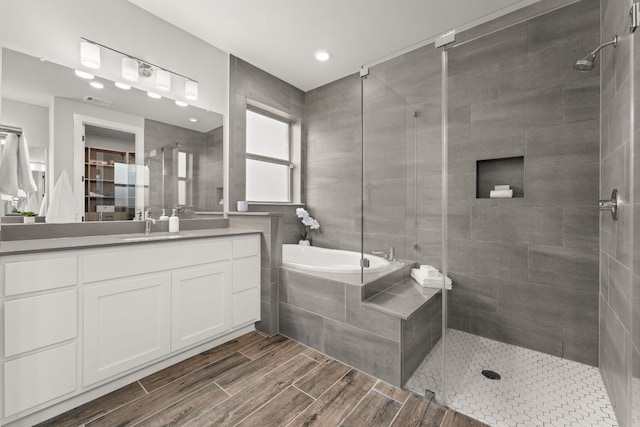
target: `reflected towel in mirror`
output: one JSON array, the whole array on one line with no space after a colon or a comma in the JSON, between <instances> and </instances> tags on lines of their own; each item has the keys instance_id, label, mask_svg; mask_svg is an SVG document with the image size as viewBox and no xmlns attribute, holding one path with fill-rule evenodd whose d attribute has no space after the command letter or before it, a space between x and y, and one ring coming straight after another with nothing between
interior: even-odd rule
<instances>
[{"instance_id":1,"label":"reflected towel in mirror","mask_svg":"<svg viewBox=\"0 0 640 427\"><path fill-rule=\"evenodd\" d=\"M67 171L63 169L60 173L57 180L52 194L49 199L49 205L46 216L46 223L63 223L76 222L80 220L80 211L77 206L76 200L68 177Z\"/></svg>"}]
</instances>

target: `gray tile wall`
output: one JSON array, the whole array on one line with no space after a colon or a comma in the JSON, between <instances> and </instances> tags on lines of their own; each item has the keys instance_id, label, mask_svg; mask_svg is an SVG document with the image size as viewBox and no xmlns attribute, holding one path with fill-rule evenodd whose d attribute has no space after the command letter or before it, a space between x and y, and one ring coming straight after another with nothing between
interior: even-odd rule
<instances>
[{"instance_id":1,"label":"gray tile wall","mask_svg":"<svg viewBox=\"0 0 640 427\"><path fill-rule=\"evenodd\" d=\"M442 326L441 295L435 296L405 320L368 307L362 303L365 292L362 287L281 268L279 286L280 333L303 343L341 361L371 374L397 386L402 386L408 379L440 338ZM393 274L385 278L394 284L404 280L404 276Z\"/></svg>"},{"instance_id":2,"label":"gray tile wall","mask_svg":"<svg viewBox=\"0 0 640 427\"><path fill-rule=\"evenodd\" d=\"M602 42L612 39L615 33L619 38L618 47L601 50L602 89L601 96L601 106L600 199L609 199L613 187L619 190L623 203L618 221L613 221L609 214L603 213L600 220L600 358L602 376L613 405L620 427L635 425L630 415L639 416L640 397L637 386L632 386L629 381L639 381L639 371L631 366L638 363L640 342L637 338L640 326L638 322L640 290L638 286L638 253L633 249L638 247L637 217L639 197L636 185L639 174L631 181L632 171L638 173L637 163L633 162L633 143L637 147L637 134L639 123L635 122L636 129L631 130L631 120L634 114L638 118L638 111L631 111L633 95L631 86L640 84L637 68L632 76L630 58L634 58L637 65L640 50L632 51L632 37L630 33L628 13L631 6L631 0L610 1L601 0ZM636 44L640 41L637 36L633 36ZM634 93L637 100L638 92L637 85Z\"/></svg>"},{"instance_id":3,"label":"gray tile wall","mask_svg":"<svg viewBox=\"0 0 640 427\"><path fill-rule=\"evenodd\" d=\"M303 159L306 150L305 95L301 90L230 54L229 163L229 179L230 183L229 196L229 210L236 211L238 200L245 200L245 190L246 172L245 165L246 143L246 108L248 102L256 102L267 108L271 108L285 115L302 128L302 151ZM275 212L284 214L282 228L284 243L297 243L303 228L295 214L296 206L270 205L250 205L250 211L263 212ZM302 183L302 200L305 201L304 190L305 173L303 164Z\"/></svg>"},{"instance_id":4,"label":"gray tile wall","mask_svg":"<svg viewBox=\"0 0 640 427\"><path fill-rule=\"evenodd\" d=\"M486 35L449 51L449 207L449 266L455 285L450 295L449 326L597 366L598 362L598 212L595 208L599 183L599 108L600 80L598 70L585 74L574 71L571 65L599 43L599 7L596 1L584 0L539 16L551 8L566 5L566 1L549 2L518 12L519 20L510 15L484 25ZM401 257L441 266L440 53L431 44L374 66L363 84L365 108L365 250L396 246ZM360 246L360 78L354 74L306 93L308 137L307 203L320 220L324 220L322 233L315 241L322 246L358 250ZM524 198L505 200L475 199L475 166L477 160L524 155ZM458 35L461 41L480 36L478 28ZM412 111L419 112L414 124Z\"/></svg>"},{"instance_id":5,"label":"gray tile wall","mask_svg":"<svg viewBox=\"0 0 640 427\"><path fill-rule=\"evenodd\" d=\"M450 121L449 152L449 205L452 210L449 241L449 271L455 284L449 299L449 325L458 329L593 365L598 365L598 213L594 206L598 197L599 143L599 70L583 74L572 69L572 64L599 42L599 4L584 0L494 31L449 50ZM504 200L475 199L475 161L524 155L524 197ZM510 21L508 16L495 21Z\"/></svg>"}]
</instances>

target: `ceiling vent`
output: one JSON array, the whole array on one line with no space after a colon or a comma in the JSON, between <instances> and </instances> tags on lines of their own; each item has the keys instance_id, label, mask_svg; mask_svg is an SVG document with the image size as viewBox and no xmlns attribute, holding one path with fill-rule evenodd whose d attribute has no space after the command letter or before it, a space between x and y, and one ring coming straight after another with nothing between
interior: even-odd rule
<instances>
[{"instance_id":1,"label":"ceiling vent","mask_svg":"<svg viewBox=\"0 0 640 427\"><path fill-rule=\"evenodd\" d=\"M86 95L84 99L85 101L102 107L106 107L107 108L111 106L113 102L100 98L94 96Z\"/></svg>"}]
</instances>

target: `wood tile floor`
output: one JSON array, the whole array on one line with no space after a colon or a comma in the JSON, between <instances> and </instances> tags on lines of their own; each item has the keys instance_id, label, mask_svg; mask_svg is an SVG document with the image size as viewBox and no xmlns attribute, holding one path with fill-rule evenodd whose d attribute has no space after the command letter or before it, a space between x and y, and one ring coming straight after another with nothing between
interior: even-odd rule
<instances>
[{"instance_id":1,"label":"wood tile floor","mask_svg":"<svg viewBox=\"0 0 640 427\"><path fill-rule=\"evenodd\" d=\"M405 390L396 388L283 336L268 337L252 332L172 366L38 425L40 426L83 426L87 427L114 426L306 426L453 426L480 427L484 424Z\"/></svg>"}]
</instances>

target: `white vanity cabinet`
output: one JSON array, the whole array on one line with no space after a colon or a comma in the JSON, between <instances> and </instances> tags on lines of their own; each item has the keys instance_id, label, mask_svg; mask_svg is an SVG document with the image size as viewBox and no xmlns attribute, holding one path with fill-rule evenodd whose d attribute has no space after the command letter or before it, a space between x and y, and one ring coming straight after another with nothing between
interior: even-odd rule
<instances>
[{"instance_id":1,"label":"white vanity cabinet","mask_svg":"<svg viewBox=\"0 0 640 427\"><path fill-rule=\"evenodd\" d=\"M130 278L118 279L88 286L84 290L84 323L83 385L88 386L166 355L170 353L170 274L153 274Z\"/></svg>"},{"instance_id":2,"label":"white vanity cabinet","mask_svg":"<svg viewBox=\"0 0 640 427\"><path fill-rule=\"evenodd\" d=\"M149 244L145 243L1 257L0 262L3 313L2 320L2 416L0 424L30 425L76 406L254 329L254 323L260 319L260 234L243 235L180 240Z\"/></svg>"},{"instance_id":3,"label":"white vanity cabinet","mask_svg":"<svg viewBox=\"0 0 640 427\"><path fill-rule=\"evenodd\" d=\"M171 350L175 351L199 342L216 336L230 329L231 308L229 304L232 278L231 273L231 263L227 261L199 267L195 267L172 273L171 282L172 299L171 318L172 329Z\"/></svg>"}]
</instances>

